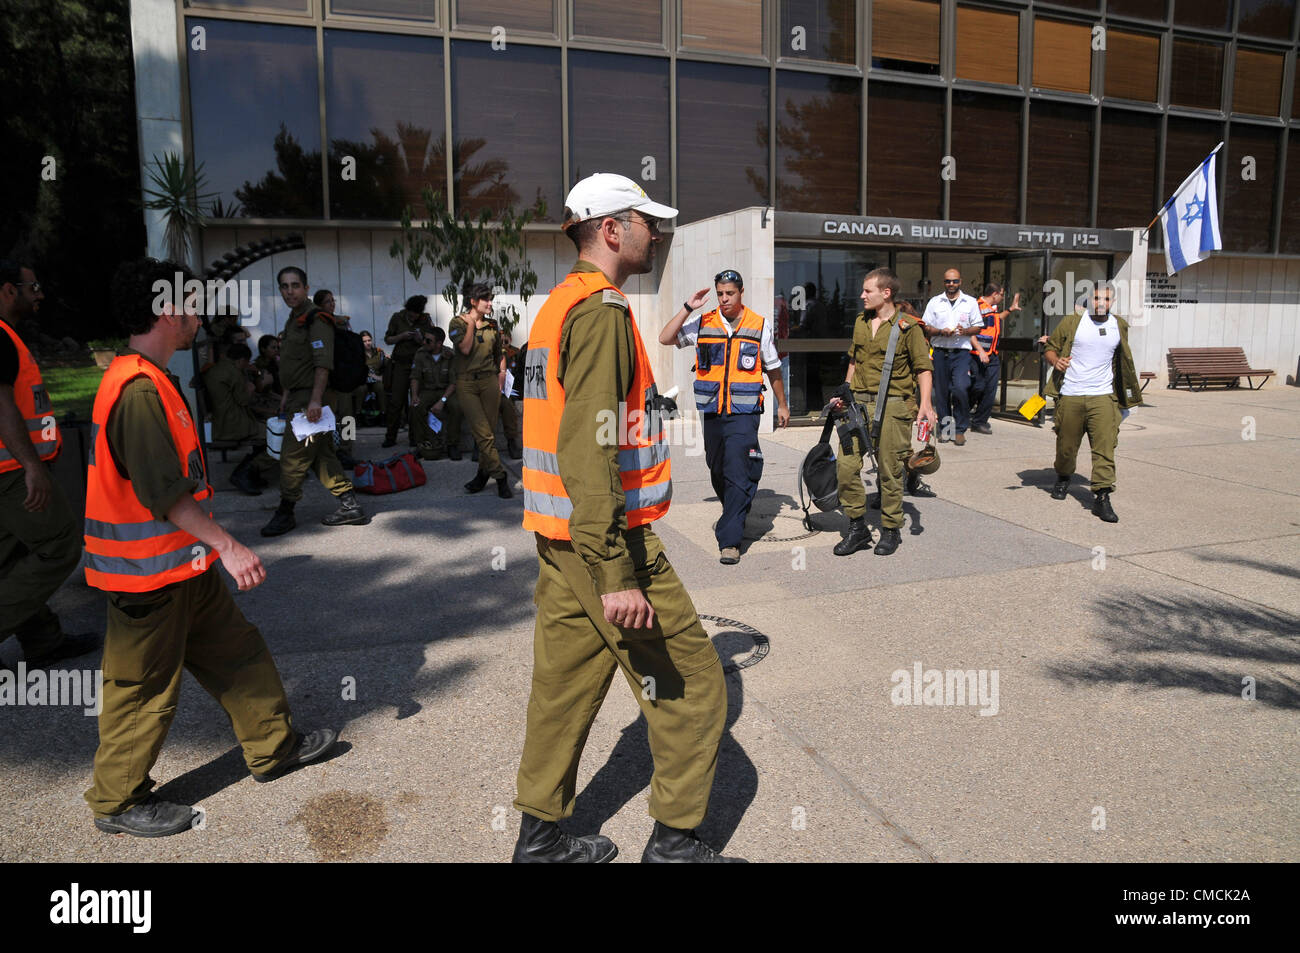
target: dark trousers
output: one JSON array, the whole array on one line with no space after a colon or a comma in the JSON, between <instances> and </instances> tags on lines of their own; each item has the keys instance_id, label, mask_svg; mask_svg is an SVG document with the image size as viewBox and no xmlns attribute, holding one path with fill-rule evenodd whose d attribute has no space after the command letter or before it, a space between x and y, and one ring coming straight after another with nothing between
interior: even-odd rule
<instances>
[{"instance_id":1,"label":"dark trousers","mask_svg":"<svg viewBox=\"0 0 1300 953\"><path fill-rule=\"evenodd\" d=\"M723 505L723 513L714 529L719 549L741 546L745 523L763 471L763 459L759 448L758 433L760 414L704 414L703 421L706 461L709 469L713 488Z\"/></svg>"},{"instance_id":2,"label":"dark trousers","mask_svg":"<svg viewBox=\"0 0 1300 953\"><path fill-rule=\"evenodd\" d=\"M392 364L391 389L387 405L387 421L386 442L395 441L399 430L407 424L408 415L411 369L411 358L401 360L394 360ZM411 434L411 445L415 444L415 436Z\"/></svg>"},{"instance_id":3,"label":"dark trousers","mask_svg":"<svg viewBox=\"0 0 1300 953\"><path fill-rule=\"evenodd\" d=\"M988 425L996 400L1000 382L1000 356L993 354L986 365L976 356L971 357L972 373L971 398L974 405L971 415L971 424Z\"/></svg>"},{"instance_id":4,"label":"dark trousers","mask_svg":"<svg viewBox=\"0 0 1300 953\"><path fill-rule=\"evenodd\" d=\"M970 419L971 352L963 349L934 347L933 351L934 401L941 431L945 429L945 418L952 417L956 433L965 433L969 427Z\"/></svg>"}]
</instances>

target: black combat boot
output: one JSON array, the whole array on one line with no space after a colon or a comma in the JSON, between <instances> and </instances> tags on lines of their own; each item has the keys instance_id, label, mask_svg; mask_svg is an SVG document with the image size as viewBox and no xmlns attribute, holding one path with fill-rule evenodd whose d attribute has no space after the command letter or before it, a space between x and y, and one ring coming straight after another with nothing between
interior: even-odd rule
<instances>
[{"instance_id":1,"label":"black combat boot","mask_svg":"<svg viewBox=\"0 0 1300 953\"><path fill-rule=\"evenodd\" d=\"M870 546L873 540L872 534L869 527L865 521L865 517L851 519L849 535L833 548L834 555L846 556Z\"/></svg>"},{"instance_id":2,"label":"black combat boot","mask_svg":"<svg viewBox=\"0 0 1300 953\"><path fill-rule=\"evenodd\" d=\"M933 498L937 496L934 490L927 484L921 480L921 474L914 472L908 474L905 484L905 494L917 498Z\"/></svg>"},{"instance_id":3,"label":"black combat boot","mask_svg":"<svg viewBox=\"0 0 1300 953\"><path fill-rule=\"evenodd\" d=\"M1070 481L1070 477L1062 477L1057 473L1057 478L1053 486L1051 493L1051 498L1055 500L1065 500L1068 495L1068 489Z\"/></svg>"},{"instance_id":4,"label":"black combat boot","mask_svg":"<svg viewBox=\"0 0 1300 953\"><path fill-rule=\"evenodd\" d=\"M272 537L285 534L296 527L296 521L294 517L295 502L286 501L282 498L278 507L268 524L261 529L261 535L265 537Z\"/></svg>"},{"instance_id":5,"label":"black combat boot","mask_svg":"<svg viewBox=\"0 0 1300 953\"><path fill-rule=\"evenodd\" d=\"M656 821L651 836L642 854L642 863L747 863L741 858L724 856L701 841L694 830L677 829Z\"/></svg>"},{"instance_id":6,"label":"black combat boot","mask_svg":"<svg viewBox=\"0 0 1300 953\"><path fill-rule=\"evenodd\" d=\"M366 517L359 503L353 490L348 490L338 497L340 505L338 509L322 518L322 524L330 526L362 524L366 522Z\"/></svg>"},{"instance_id":7,"label":"black combat boot","mask_svg":"<svg viewBox=\"0 0 1300 953\"><path fill-rule=\"evenodd\" d=\"M463 485L467 492L472 494L477 493L484 489L488 481L488 476L480 469L471 481Z\"/></svg>"},{"instance_id":8,"label":"black combat boot","mask_svg":"<svg viewBox=\"0 0 1300 953\"><path fill-rule=\"evenodd\" d=\"M459 445L449 445L447 449L447 456L454 461L460 461L462 458L462 452Z\"/></svg>"},{"instance_id":9,"label":"black combat boot","mask_svg":"<svg viewBox=\"0 0 1300 953\"><path fill-rule=\"evenodd\" d=\"M156 794L151 794L144 801L133 806L122 813L105 818L94 818L94 826L103 832L113 834L123 833L146 838L169 836L190 829L198 815L190 806L161 800Z\"/></svg>"},{"instance_id":10,"label":"black combat boot","mask_svg":"<svg viewBox=\"0 0 1300 953\"><path fill-rule=\"evenodd\" d=\"M1117 523L1119 520L1112 507L1110 501L1111 490L1101 490L1096 492L1092 512L1103 521L1110 523Z\"/></svg>"},{"instance_id":11,"label":"black combat boot","mask_svg":"<svg viewBox=\"0 0 1300 953\"><path fill-rule=\"evenodd\" d=\"M522 459L522 449L519 441L513 438L507 438L508 456L513 460L518 460Z\"/></svg>"},{"instance_id":12,"label":"black combat boot","mask_svg":"<svg viewBox=\"0 0 1300 953\"><path fill-rule=\"evenodd\" d=\"M510 485L510 477L508 475L497 478L497 488L498 496L504 499L512 499L514 495Z\"/></svg>"},{"instance_id":13,"label":"black combat boot","mask_svg":"<svg viewBox=\"0 0 1300 953\"><path fill-rule=\"evenodd\" d=\"M250 453L238 463L230 477L230 482L243 494L253 496L262 495L253 468L254 453Z\"/></svg>"},{"instance_id":14,"label":"black combat boot","mask_svg":"<svg viewBox=\"0 0 1300 953\"><path fill-rule=\"evenodd\" d=\"M901 543L901 534L899 528L893 528L883 527L881 531L881 537L874 550L875 555L889 555L893 554Z\"/></svg>"},{"instance_id":15,"label":"black combat boot","mask_svg":"<svg viewBox=\"0 0 1300 953\"><path fill-rule=\"evenodd\" d=\"M556 822L545 821L523 812L520 831L512 859L512 863L606 863L612 861L619 851L610 839L602 835L573 836L561 830Z\"/></svg>"}]
</instances>

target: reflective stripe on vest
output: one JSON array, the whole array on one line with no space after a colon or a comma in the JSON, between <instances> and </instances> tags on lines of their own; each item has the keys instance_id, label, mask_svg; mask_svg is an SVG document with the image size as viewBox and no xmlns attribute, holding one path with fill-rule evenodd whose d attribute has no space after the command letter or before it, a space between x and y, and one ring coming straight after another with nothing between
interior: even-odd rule
<instances>
[{"instance_id":1,"label":"reflective stripe on vest","mask_svg":"<svg viewBox=\"0 0 1300 953\"><path fill-rule=\"evenodd\" d=\"M524 528L555 540L568 540L573 505L562 482L557 454L558 432L565 405L565 391L557 376L558 355L565 322L573 308L593 295L603 293L607 300L626 308L635 348L634 372L629 391L619 408L610 408L619 418L602 423L594 420L598 442L617 440L620 484L625 496L624 508L629 528L647 524L667 513L671 498L671 465L669 449L659 414L650 412L657 393L650 362L634 318L622 294L599 272L569 274L550 294L534 322L525 355L523 433Z\"/></svg>"},{"instance_id":2,"label":"reflective stripe on vest","mask_svg":"<svg viewBox=\"0 0 1300 953\"><path fill-rule=\"evenodd\" d=\"M62 437L38 366L20 337L4 322L0 320L0 332L7 334L13 343L18 357L18 371L13 387L15 404L24 422L28 437L39 459L46 461L53 459L61 448ZM22 467L18 459L0 440L0 473L15 471Z\"/></svg>"},{"instance_id":3,"label":"reflective stripe on vest","mask_svg":"<svg viewBox=\"0 0 1300 953\"><path fill-rule=\"evenodd\" d=\"M764 319L745 306L734 330L730 335L718 308L702 316L696 338L696 379L694 386L696 405L700 413L760 413L763 408L763 376L761 346Z\"/></svg>"},{"instance_id":4,"label":"reflective stripe on vest","mask_svg":"<svg viewBox=\"0 0 1300 953\"><path fill-rule=\"evenodd\" d=\"M1001 325L1001 318L997 308L981 297L978 301L979 310L984 320L985 328L984 332L977 334L976 339L987 351L996 354Z\"/></svg>"},{"instance_id":5,"label":"reflective stripe on vest","mask_svg":"<svg viewBox=\"0 0 1300 953\"><path fill-rule=\"evenodd\" d=\"M187 403L163 370L137 354L117 356L106 372L95 399L92 426L92 444L87 471L87 490L84 534L86 579L89 586L111 591L147 592L203 574L210 564L211 550L189 533L166 520L159 520L141 504L129 479L121 475L108 443L108 419L126 385L139 376L148 377L155 385L176 451L178 471L200 483L192 497L200 503L212 495L198 434Z\"/></svg>"}]
</instances>

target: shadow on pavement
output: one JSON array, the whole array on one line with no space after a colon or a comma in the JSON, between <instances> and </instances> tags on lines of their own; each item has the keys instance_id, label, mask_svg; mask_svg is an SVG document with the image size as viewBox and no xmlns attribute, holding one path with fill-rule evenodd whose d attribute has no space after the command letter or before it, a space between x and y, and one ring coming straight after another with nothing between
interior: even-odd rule
<instances>
[{"instance_id":1,"label":"shadow on pavement","mask_svg":"<svg viewBox=\"0 0 1300 953\"><path fill-rule=\"evenodd\" d=\"M1088 661L1053 664L1046 667L1049 675L1067 683L1125 683L1148 688L1187 688L1208 694L1242 697L1245 678L1252 678L1256 700L1274 708L1300 709L1300 681L1277 671L1276 666L1300 666L1300 618L1272 609L1235 606L1201 596L1164 597L1134 593L1121 600L1098 602L1092 610L1099 629L1096 636L1107 655Z\"/></svg>"}]
</instances>

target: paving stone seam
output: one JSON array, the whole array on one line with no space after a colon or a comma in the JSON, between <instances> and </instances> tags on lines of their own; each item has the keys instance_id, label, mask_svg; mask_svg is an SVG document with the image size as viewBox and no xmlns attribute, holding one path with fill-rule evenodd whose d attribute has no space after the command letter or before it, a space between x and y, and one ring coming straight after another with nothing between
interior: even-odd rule
<instances>
[{"instance_id":1,"label":"paving stone seam","mask_svg":"<svg viewBox=\"0 0 1300 953\"><path fill-rule=\"evenodd\" d=\"M772 722L788 742L811 759L823 773L859 805L870 818L887 829L890 834L925 862L937 864L938 858L915 838L908 830L891 818L832 764L795 729L776 716L772 709L753 695L751 689L745 689L745 707L753 706L762 715Z\"/></svg>"}]
</instances>

